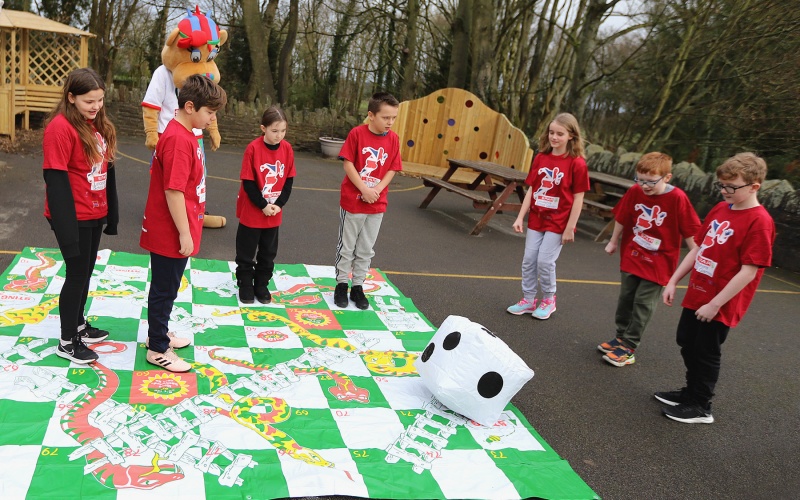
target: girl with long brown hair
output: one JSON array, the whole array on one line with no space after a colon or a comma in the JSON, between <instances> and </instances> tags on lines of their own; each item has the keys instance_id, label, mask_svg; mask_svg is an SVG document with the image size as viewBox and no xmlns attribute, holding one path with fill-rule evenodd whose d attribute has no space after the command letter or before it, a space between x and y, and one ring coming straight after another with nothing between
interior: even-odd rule
<instances>
[{"instance_id":1,"label":"girl with long brown hair","mask_svg":"<svg viewBox=\"0 0 800 500\"><path fill-rule=\"evenodd\" d=\"M85 345L100 342L108 336L108 332L92 326L86 320L84 315L91 277L98 252L101 232L111 235L117 234L118 206L113 160L116 149L116 130L106 115L104 105L105 83L93 69L83 68L71 71L64 84L62 98L47 120L43 142L43 174L46 186L45 214L54 232L65 263L66 275L59 299L61 334L57 354L76 363L85 364L95 361L99 356Z\"/></svg>"}]
</instances>

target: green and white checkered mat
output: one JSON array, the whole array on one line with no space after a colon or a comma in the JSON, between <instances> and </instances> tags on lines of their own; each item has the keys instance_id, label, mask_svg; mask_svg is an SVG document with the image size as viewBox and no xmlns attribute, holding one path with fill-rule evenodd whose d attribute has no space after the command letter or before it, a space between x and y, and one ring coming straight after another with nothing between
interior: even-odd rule
<instances>
[{"instance_id":1,"label":"green and white checkered mat","mask_svg":"<svg viewBox=\"0 0 800 500\"><path fill-rule=\"evenodd\" d=\"M0 278L0 498L131 499L135 498L252 499L337 495L378 498L596 498L595 494L534 430L519 411L509 404L496 426L483 427L443 407L424 386L413 364L437 329L377 270L364 285L371 304L368 310L333 308L334 269L328 266L278 265L272 284L273 304L240 305L231 262L191 258L170 320L170 328L193 343L178 352L194 369L181 375L159 370L145 361L146 317L149 256L103 250L98 256L87 309L91 324L112 332L106 341L93 346L100 360L88 366L74 365L54 354L59 336L58 295L64 280L65 266L58 250L26 248Z\"/></svg>"}]
</instances>

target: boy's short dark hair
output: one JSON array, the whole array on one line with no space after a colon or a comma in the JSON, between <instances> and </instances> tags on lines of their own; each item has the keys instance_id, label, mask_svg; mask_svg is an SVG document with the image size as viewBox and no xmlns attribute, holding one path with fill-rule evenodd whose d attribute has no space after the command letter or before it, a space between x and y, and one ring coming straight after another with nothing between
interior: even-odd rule
<instances>
[{"instance_id":1,"label":"boy's short dark hair","mask_svg":"<svg viewBox=\"0 0 800 500\"><path fill-rule=\"evenodd\" d=\"M214 111L218 110L226 105L227 99L226 92L209 78L203 75L196 74L188 77L185 81L183 86L178 93L178 105L180 109L183 109L186 103L191 101L194 105L195 109L206 107Z\"/></svg>"},{"instance_id":2,"label":"boy's short dark hair","mask_svg":"<svg viewBox=\"0 0 800 500\"><path fill-rule=\"evenodd\" d=\"M671 171L673 160L669 155L658 152L651 152L643 155L637 163L635 170L637 173L653 175L659 175L663 176L671 173Z\"/></svg>"},{"instance_id":3,"label":"boy's short dark hair","mask_svg":"<svg viewBox=\"0 0 800 500\"><path fill-rule=\"evenodd\" d=\"M391 94L387 92L378 92L373 94L369 101L368 106L368 111L374 114L379 112L383 104L385 104L394 107L399 107L399 101Z\"/></svg>"},{"instance_id":4,"label":"boy's short dark hair","mask_svg":"<svg viewBox=\"0 0 800 500\"><path fill-rule=\"evenodd\" d=\"M735 155L727 160L716 169L716 176L722 180L729 180L734 178L739 174L745 183L756 183L761 184L765 180L767 173L767 166L765 160L751 152L746 152Z\"/></svg>"}]
</instances>

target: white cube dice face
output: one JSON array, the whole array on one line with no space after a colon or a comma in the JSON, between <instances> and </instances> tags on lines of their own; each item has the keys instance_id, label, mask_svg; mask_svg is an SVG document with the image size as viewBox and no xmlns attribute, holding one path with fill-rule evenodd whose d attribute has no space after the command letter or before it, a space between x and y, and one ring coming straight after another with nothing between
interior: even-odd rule
<instances>
[{"instance_id":1,"label":"white cube dice face","mask_svg":"<svg viewBox=\"0 0 800 500\"><path fill-rule=\"evenodd\" d=\"M451 409L483 425L493 425L509 401L533 375L533 371L500 339L483 326L458 316L450 316L443 323L417 361L416 366L425 384L437 398Z\"/></svg>"}]
</instances>

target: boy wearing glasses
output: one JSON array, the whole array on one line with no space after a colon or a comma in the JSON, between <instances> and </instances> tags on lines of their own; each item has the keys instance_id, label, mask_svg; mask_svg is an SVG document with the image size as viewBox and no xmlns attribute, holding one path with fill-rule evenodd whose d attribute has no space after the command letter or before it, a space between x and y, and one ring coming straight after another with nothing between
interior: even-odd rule
<instances>
[{"instance_id":1,"label":"boy wearing glasses","mask_svg":"<svg viewBox=\"0 0 800 500\"><path fill-rule=\"evenodd\" d=\"M690 281L682 304L683 310L678 326L676 338L686 367L686 386L679 391L655 392L655 398L668 406L661 411L668 418L684 423L713 423L711 403L721 364L721 347L730 329L740 321L752 300L765 268L770 266L775 235L775 227L771 215L758 203L757 193L768 171L764 160L752 153L740 153L724 162L715 172L719 181L713 185L721 192L724 199L709 212L701 229L694 237L699 246L690 251L671 277L663 293L663 300L668 306L672 305L677 283L691 271Z\"/></svg>"},{"instance_id":2,"label":"boy wearing glasses","mask_svg":"<svg viewBox=\"0 0 800 500\"><path fill-rule=\"evenodd\" d=\"M642 156L636 166L636 185L630 188L614 208L615 224L611 239L604 250L610 255L620 248L621 287L615 316L616 334L614 338L597 346L605 361L618 367L635 363L635 352L658 304L663 289L679 262L681 241L684 240L691 250L695 247L693 236L700 227L700 221L686 194L680 189L669 184L671 177L672 158L664 153L652 152Z\"/></svg>"}]
</instances>

